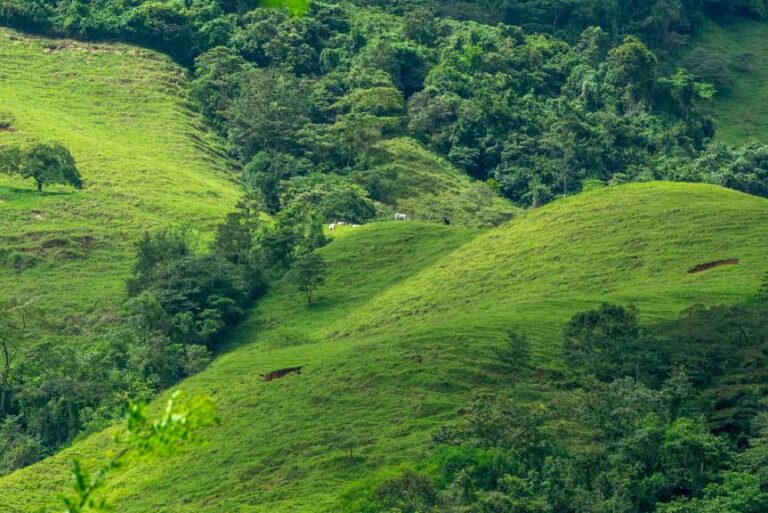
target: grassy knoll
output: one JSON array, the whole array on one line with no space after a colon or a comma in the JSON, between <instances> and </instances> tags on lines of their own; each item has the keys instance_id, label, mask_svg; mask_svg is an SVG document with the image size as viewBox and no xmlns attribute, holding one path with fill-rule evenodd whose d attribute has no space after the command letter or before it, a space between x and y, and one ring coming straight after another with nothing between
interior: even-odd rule
<instances>
[{"instance_id":1,"label":"grassy knoll","mask_svg":"<svg viewBox=\"0 0 768 513\"><path fill-rule=\"evenodd\" d=\"M17 296L34 299L57 333L75 335L86 332L92 322L105 318L122 293L122 281L128 269L132 251L130 245L144 230L170 223L190 224L202 231L229 212L239 193L220 150L185 101L185 72L167 58L153 52L120 45L99 45L24 37L12 31L0 30L0 118L11 125L0 133L0 144L38 140L61 142L71 150L83 175L86 187L79 192L62 187L50 187L42 194L35 193L33 182L0 176L0 299Z\"/></svg>"},{"instance_id":2,"label":"grassy knoll","mask_svg":"<svg viewBox=\"0 0 768 513\"><path fill-rule=\"evenodd\" d=\"M471 394L479 390L509 385L492 365L491 351L512 328L529 334L536 350L535 364L544 370L561 368L556 349L560 327L573 313L606 301L637 302L645 321L671 317L690 304L742 301L752 295L768 265L763 242L768 234L768 201L724 189L703 185L651 183L603 189L558 201L485 233L418 223L384 223L346 231L322 251L329 261L330 275L316 308L307 309L301 297L288 283L279 283L237 334L231 351L179 387L193 394L211 394L219 405L223 424L207 433L210 444L168 461L143 465L120 476L111 490L121 512L338 512L340 496L358 483L406 464L417 464L427 452L430 433L442 423L456 421ZM48 501L67 483L67 460L74 452L92 458L109 445L107 434L94 436L55 457L0 480L0 492L10 513L31 512ZM741 263L691 275L687 271L698 264L726 258L739 258ZM266 383L261 376L268 371L304 364L303 372ZM535 393L536 386L518 393Z\"/></svg>"},{"instance_id":3,"label":"grassy knoll","mask_svg":"<svg viewBox=\"0 0 768 513\"><path fill-rule=\"evenodd\" d=\"M711 108L712 114L716 122L718 139L728 144L739 145L751 140L763 142L768 141L768 24L743 19L723 25L708 23L702 34L692 39L688 46L687 54L693 51L702 52L724 65L724 69L727 74L726 83L719 87L719 92Z\"/></svg>"}]
</instances>

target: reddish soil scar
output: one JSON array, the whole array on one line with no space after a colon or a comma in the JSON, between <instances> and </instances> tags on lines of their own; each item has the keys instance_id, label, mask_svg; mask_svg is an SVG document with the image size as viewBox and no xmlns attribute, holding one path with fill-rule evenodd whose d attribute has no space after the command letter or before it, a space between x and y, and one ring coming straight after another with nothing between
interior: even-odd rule
<instances>
[{"instance_id":1,"label":"reddish soil scar","mask_svg":"<svg viewBox=\"0 0 768 513\"><path fill-rule=\"evenodd\" d=\"M265 381L270 381L281 378L287 375L292 373L296 373L300 374L303 366L293 367L276 370L268 373L264 375Z\"/></svg>"},{"instance_id":2,"label":"reddish soil scar","mask_svg":"<svg viewBox=\"0 0 768 513\"><path fill-rule=\"evenodd\" d=\"M688 273L697 273L709 270L720 266L729 265L734 265L739 264L739 259L733 258L731 259L727 259L710 262L698 265L688 270Z\"/></svg>"}]
</instances>

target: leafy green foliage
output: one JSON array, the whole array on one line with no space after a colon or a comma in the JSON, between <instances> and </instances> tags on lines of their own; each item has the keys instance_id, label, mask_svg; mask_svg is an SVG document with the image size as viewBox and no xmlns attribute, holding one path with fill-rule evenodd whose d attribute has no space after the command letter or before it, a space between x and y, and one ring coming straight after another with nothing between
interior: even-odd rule
<instances>
[{"instance_id":1,"label":"leafy green foliage","mask_svg":"<svg viewBox=\"0 0 768 513\"><path fill-rule=\"evenodd\" d=\"M751 176L759 164L737 169L727 180L709 173L680 173L680 166L691 167L715 133L711 122L700 106L713 95L713 89L682 70L667 76L653 51L674 50L710 16L738 13L764 17L765 10L743 0L714 4L653 2L640 5L592 0L585 2L489 2L480 18L506 22L498 27L449 22L440 18L460 5L471 19L474 1L382 5L392 16L371 10L356 10L345 3L330 5L313 2L232 5L211 0L189 4L108 4L102 11L51 0L32 15L22 0L8 4L4 16L9 22L84 37L116 36L158 47L196 66L192 94L213 127L227 137L245 165L261 152L289 153L308 160L321 173L367 168L371 151L380 140L409 133L476 178L496 180L502 194L518 204L538 206L559 196L578 192L583 179L611 181L615 175L631 180L663 179L711 181L756 194L766 194ZM285 167L277 172L259 171L258 183L270 211L278 211L277 182L287 178ZM708 78L700 66L690 65L698 77ZM254 166L265 167L262 156Z\"/></svg>"},{"instance_id":2,"label":"leafy green foliage","mask_svg":"<svg viewBox=\"0 0 768 513\"><path fill-rule=\"evenodd\" d=\"M267 213L275 214L282 209L281 199L283 182L297 176L306 175L312 167L310 162L285 153L261 151L255 155L244 168L244 173L247 184L252 190L257 191Z\"/></svg>"},{"instance_id":3,"label":"leafy green foliage","mask_svg":"<svg viewBox=\"0 0 768 513\"><path fill-rule=\"evenodd\" d=\"M652 51L671 49L700 22L701 7L686 3L536 2L485 3L488 11L499 8L534 32L505 25L494 27L443 21L427 7L445 7L447 3L380 2L382 10L309 3L293 12L259 9L249 2L93 3L8 1L3 9L4 20L60 34L122 38L163 49L189 64L197 56L192 98L246 167L246 181L276 219L261 226L256 205L240 205L218 229L209 252L193 250L186 241L146 241L130 286L131 327L104 346L82 356L44 344L34 349L41 365L61 369L50 360L72 361L73 375L66 380L49 379L37 368L31 380L44 387L20 386L18 396L30 417L10 422L7 433L21 454L35 443L14 433L19 422L51 448L66 442L90 418L95 428L110 415L90 410L104 406L99 386L131 396L148 395L203 367L230 327L242 319L249 302L264 289L263 275L278 276L290 266L312 278L298 283L311 305L313 290L329 270L313 271L306 263L325 242L322 224L330 220L367 221L386 213L378 201L399 206L399 177L375 152L407 134L480 181L477 188L458 187L453 198L473 194L491 203L495 190L523 206L536 206L602 183L664 179L710 182L765 196L764 149L757 145L736 150L709 146L714 128L700 107L714 92L685 71L667 74ZM690 341L677 339L669 351L658 351L658 335L639 329L633 314L607 306L572 320L566 331L567 359L577 373L597 375L596 408L581 408L601 422L565 416L587 434L575 442L587 455L558 444L540 425L547 420L547 407L523 412L486 400L473 420L468 460L481 470L477 485L465 476L433 484L412 474L392 482L392 491L378 497L389 507L416 511L440 505L490 510L567 511L568 507L649 511L653 501L707 500L725 493L717 485L754 490L755 480L726 478L720 463L730 464L727 443L707 430L717 419L707 414L708 425L678 412L680 400L672 391L672 363L706 371L691 378L699 391L711 386L720 400L726 381L743 371L716 346L699 361L674 352ZM459 325L453 318L470 318L455 305L472 299L427 278L454 277L447 265L414 281L416 294L404 286L373 299L383 313L357 312L326 328L334 336L355 336L433 314L444 318L425 327ZM615 292L605 276L600 282L589 265L560 264L553 261L490 263L492 270L468 270L467 288L487 298L489 310L521 298L512 290L494 295L491 277L503 269L498 281L523 283L550 269L543 293L564 283L590 299ZM718 431L742 433L763 381L750 375L751 397L741 389L720 404L736 405ZM513 373L529 370L530 351L519 341L499 355ZM645 247L647 240L639 239L597 254L621 260L629 247ZM510 330L484 309L470 312L493 331ZM640 272L634 282L641 298L659 294ZM668 278L680 270L654 258L653 276ZM441 398L413 417L434 418L450 400ZM448 218L444 206L430 205L422 219ZM441 502L434 489L451 480L451 497ZM722 10L760 12L743 2L730 2ZM642 415L614 420L634 402ZM679 307L691 297L678 291L668 303ZM623 211L612 217L612 231L624 228ZM432 387L457 388L455 375ZM762 352L762 341L751 341L743 347ZM680 266L688 261L675 254L667 259ZM556 498L552 488L576 491ZM547 304L537 316L557 309ZM712 412L696 400L690 406ZM666 460L659 447L676 456ZM635 383L615 379L631 375ZM465 217L480 217L469 208ZM393 425L411 421L392 418ZM629 266L645 266L640 258Z\"/></svg>"},{"instance_id":4,"label":"leafy green foliage","mask_svg":"<svg viewBox=\"0 0 768 513\"><path fill-rule=\"evenodd\" d=\"M77 458L72 461L72 471L74 495L62 499L66 507L66 513L93 513L111 511L112 507L102 495L106 481L110 474L129 463L131 459L151 457L170 457L198 439L200 428L218 422L211 399L196 400L187 405L180 406L176 403L180 393L176 392L168 401L164 411L160 417L152 421L147 418L142 404L131 404L126 417L127 428L124 435L116 440L124 446L96 471L87 472Z\"/></svg>"},{"instance_id":5,"label":"leafy green foliage","mask_svg":"<svg viewBox=\"0 0 768 513\"><path fill-rule=\"evenodd\" d=\"M602 382L584 378L575 392L570 384L551 396L549 404L523 406L519 398L509 399L501 393L477 397L464 425L442 429L433 437L435 448L430 476L409 472L379 485L377 502L369 502L369 511L385 511L415 496L421 501L414 511L540 511L589 512L593 511L662 512L725 511L756 512L768 502L763 464L765 456L765 401L759 392L750 400L733 389L737 381L746 385L742 393L764 387L765 362L745 355L765 352L765 307L761 305L703 308L694 308L675 320L647 329L638 327L635 310L604 303L600 308L576 314L565 326L563 352L572 369L600 376ZM663 365L627 378L632 369L621 365L647 353L675 365L668 373ZM423 483L417 491L411 483Z\"/></svg>"},{"instance_id":6,"label":"leafy green foliage","mask_svg":"<svg viewBox=\"0 0 768 513\"><path fill-rule=\"evenodd\" d=\"M618 507L628 512L676 511L675 506L685 508L689 500L721 502L734 491L733 479L757 494L750 498L750 504L763 504L768 496L754 485L759 482L753 473L732 474L735 451L725 439L711 434L701 422L675 413L674 405L680 400L671 385L655 391L631 380L620 380L611 383L594 385L582 391L564 394L552 406L536 405L525 407L504 397L484 396L476 402L466 422L449 436L440 435L433 457L434 478L409 472L379 485L379 499L370 511L390 511L387 506L404 504L406 499L419 506L412 511L556 511L571 512L608 511ZM418 489L411 483L423 483Z\"/></svg>"},{"instance_id":7,"label":"leafy green foliage","mask_svg":"<svg viewBox=\"0 0 768 513\"><path fill-rule=\"evenodd\" d=\"M366 22L377 15L356 13L342 6L330 7L312 3L306 16L296 19L278 11L256 10L247 14L226 48L215 48L199 57L194 89L207 117L230 141L246 164L259 152L289 153L304 160L299 167L279 165L272 173L263 154L250 166L260 168L257 183L271 212L279 209L278 181L315 171L348 175L347 168L364 173L370 168L372 151L379 141L407 134L423 142L464 171L481 180L493 179L504 196L519 204L538 206L559 196L578 192L585 180L615 181L662 179L715 182L762 195L756 188L738 182L749 178L752 169L737 169L729 181L709 171L681 173L679 167L691 167L714 135L713 123L703 113L702 104L712 98L713 89L682 70L665 76L655 54L642 41L615 26L587 28L567 41L539 34L527 34L512 26L493 27L443 22L426 8L394 9L398 17L382 17L378 26ZM678 29L657 24L666 15L643 11L655 24L634 30L659 46ZM635 16L627 11L616 19L631 26ZM370 193L374 199L392 201L372 186ZM296 40L289 46L285 40L289 34Z\"/></svg>"},{"instance_id":8,"label":"leafy green foliage","mask_svg":"<svg viewBox=\"0 0 768 513\"><path fill-rule=\"evenodd\" d=\"M386 511L398 511L404 513L418 513L431 510L436 504L436 494L431 479L406 469L402 475L383 482L376 491Z\"/></svg>"},{"instance_id":9,"label":"leafy green foliage","mask_svg":"<svg viewBox=\"0 0 768 513\"><path fill-rule=\"evenodd\" d=\"M635 310L615 305L604 304L598 309L580 313L573 317L565 327L563 349L566 361L571 367L595 376L600 379L610 381L619 377L630 376L647 381L653 381L653 376L664 375L668 366L663 357L663 351L654 337L639 327Z\"/></svg>"},{"instance_id":10,"label":"leafy green foliage","mask_svg":"<svg viewBox=\"0 0 768 513\"><path fill-rule=\"evenodd\" d=\"M151 331L159 331L184 343L201 344L214 346L225 327L240 320L250 297L249 292L251 288L241 268L217 254L196 255L188 248L181 235L171 235L162 232L156 236L149 234L138 244L138 255L133 278L128 282L129 295L139 300L132 302L137 316L141 318L141 324Z\"/></svg>"},{"instance_id":11,"label":"leafy green foliage","mask_svg":"<svg viewBox=\"0 0 768 513\"><path fill-rule=\"evenodd\" d=\"M325 261L321 255L315 253L311 253L302 257L296 262L292 271L294 280L299 290L305 294L308 306L312 306L315 292L318 287L325 283L325 275L327 271L327 267Z\"/></svg>"},{"instance_id":12,"label":"leafy green foliage","mask_svg":"<svg viewBox=\"0 0 768 513\"><path fill-rule=\"evenodd\" d=\"M149 401L158 391L199 369L213 356L206 347L146 335L125 310L125 285L134 255L133 244L142 234L170 223L192 224L206 239L226 213L234 208L239 191L227 169L228 160L199 120L192 122L183 88L186 84L184 70L152 51L119 45L90 45L79 42L32 38L3 28L0 43L4 57L0 90L3 106L2 120L10 125L0 130L0 146L25 152L39 141L58 141L71 151L86 187L75 194L65 192L70 187L44 185L45 194L35 194L32 180L0 173L0 214L2 229L0 256L0 304L30 305L23 337L14 337L5 411L1 415L0 424L8 423L2 451L5 456L0 473L5 474L52 454L80 436L104 429L123 414L129 400ZM0 349L0 372L6 359Z\"/></svg>"},{"instance_id":13,"label":"leafy green foliage","mask_svg":"<svg viewBox=\"0 0 768 513\"><path fill-rule=\"evenodd\" d=\"M16 416L6 416L0 424L0 474L4 475L11 472L16 469L35 463L48 454L46 449L38 438L29 435L25 429L22 420Z\"/></svg>"},{"instance_id":14,"label":"leafy green foliage","mask_svg":"<svg viewBox=\"0 0 768 513\"><path fill-rule=\"evenodd\" d=\"M249 161L260 150L291 151L297 131L309 122L309 84L292 75L274 70L256 69L243 74L239 82L239 93L230 106L226 114L229 138L232 143L239 151L245 161Z\"/></svg>"},{"instance_id":15,"label":"leafy green foliage","mask_svg":"<svg viewBox=\"0 0 768 513\"><path fill-rule=\"evenodd\" d=\"M24 178L31 178L35 181L38 192L42 192L44 184L66 184L78 189L82 188L81 177L71 153L60 144L37 143L29 147L25 148L10 147L0 148L0 170L8 174L17 174Z\"/></svg>"}]
</instances>

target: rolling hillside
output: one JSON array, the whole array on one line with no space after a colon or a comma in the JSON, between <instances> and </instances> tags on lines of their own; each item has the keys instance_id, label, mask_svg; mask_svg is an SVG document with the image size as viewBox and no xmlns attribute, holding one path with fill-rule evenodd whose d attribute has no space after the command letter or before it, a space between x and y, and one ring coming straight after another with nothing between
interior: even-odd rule
<instances>
[{"instance_id":1,"label":"rolling hillside","mask_svg":"<svg viewBox=\"0 0 768 513\"><path fill-rule=\"evenodd\" d=\"M511 328L529 334L535 349L535 364L544 371L562 368L556 350L561 326L572 314L603 301L636 302L645 322L668 317L694 303L736 302L751 297L768 265L763 243L768 235L768 201L712 186L664 183L644 183L602 189L561 200L484 233L421 223L382 223L340 233L323 251L331 270L327 285L320 290L318 306L307 311L299 294L285 282L277 285L237 334L232 350L179 387L192 395L211 394L220 408L222 424L206 433L209 444L167 461L142 465L118 477L111 492L120 512L312 512L339 511L340 497L362 482L393 471L405 462L416 465L428 450L430 433L442 424L455 421L474 391L509 385L491 364L491 352ZM27 513L52 502L67 483L68 458L77 453L92 461L109 447L109 433L94 436L53 458L0 479L0 492L10 513ZM738 265L720 266L701 273L688 273L696 265L722 259L739 259ZM267 382L265 372L302 365L302 373ZM541 393L522 387L518 394Z\"/></svg>"},{"instance_id":2,"label":"rolling hillside","mask_svg":"<svg viewBox=\"0 0 768 513\"><path fill-rule=\"evenodd\" d=\"M132 259L132 242L145 230L169 224L192 225L201 233L230 211L240 193L220 148L185 102L185 71L160 54L127 46L85 44L71 41L30 38L8 30L0 30L0 117L10 125L0 133L0 144L36 140L62 142L74 155L86 184L82 191L50 186L42 195L35 193L32 182L0 176L0 300L11 297L32 298L49 319L57 321L50 331L71 336L86 334L89 326L105 317L123 294L122 284Z\"/></svg>"},{"instance_id":3,"label":"rolling hillside","mask_svg":"<svg viewBox=\"0 0 768 513\"><path fill-rule=\"evenodd\" d=\"M48 318L57 320L50 334L70 338L88 334L94 325L108 321L123 295L123 284L132 256L132 243L142 232L171 224L190 227L202 244L210 227L230 212L240 193L219 140L209 134L186 100L186 72L161 54L125 45L94 44L30 37L8 30L0 30L0 120L10 125L0 132L0 144L37 140L62 142L73 153L86 183L82 192L55 185L39 196L31 182L0 175L0 216L4 225L0 237L0 300L11 297L32 298ZM380 165L395 170L400 184L411 184L394 192L394 205L419 219L439 220L446 214L462 225L494 224L510 217L515 209L444 162L412 142L399 140L383 143ZM417 193L414 182L428 185L427 194Z\"/></svg>"}]
</instances>

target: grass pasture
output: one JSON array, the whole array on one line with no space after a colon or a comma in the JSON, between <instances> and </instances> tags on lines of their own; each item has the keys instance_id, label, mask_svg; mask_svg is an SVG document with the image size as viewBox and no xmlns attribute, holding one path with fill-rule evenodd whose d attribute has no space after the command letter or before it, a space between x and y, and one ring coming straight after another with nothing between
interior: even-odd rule
<instances>
[{"instance_id":1,"label":"grass pasture","mask_svg":"<svg viewBox=\"0 0 768 513\"><path fill-rule=\"evenodd\" d=\"M497 229L481 231L418 223L382 223L343 231L323 250L331 270L316 307L307 309L300 294L287 281L277 284L235 336L232 348L206 370L177 387L193 395L210 394L218 404L223 424L205 433L210 443L167 461L143 464L119 476L110 492L123 513L175 512L338 512L340 496L360 483L393 472L402 465L418 465L427 453L431 433L442 424L456 422L473 393L510 385L492 364L492 352L512 329L528 334L535 348L535 364L544 372L562 369L557 350L561 324L575 313L605 301L636 302L645 322L668 318L690 305L749 300L768 266L764 245L768 232L768 201L709 185L642 183L602 189L561 200L521 216ZM30 513L52 500L67 483L68 458L75 453L92 461L109 446L109 432L92 437L43 462L0 479L0 492L10 513ZM692 274L687 271L701 263L735 257L740 263ZM302 372L266 383L262 375L279 368L303 366ZM517 390L524 395L546 389L546 382Z\"/></svg>"},{"instance_id":2,"label":"grass pasture","mask_svg":"<svg viewBox=\"0 0 768 513\"><path fill-rule=\"evenodd\" d=\"M21 143L37 140L62 142L73 153L86 185L80 192L59 186L47 187L42 195L35 192L33 182L0 176L0 299L16 296L34 299L47 318L66 325L67 337L86 333L92 324L108 318L110 310L122 293L122 284L132 257L131 243L145 230L168 224L193 225L202 232L230 211L240 193L218 143L205 130L185 100L185 71L160 54L128 46L92 44L27 37L9 30L0 30L0 119L9 125L0 134L0 144ZM58 325L53 331L60 334L65 326Z\"/></svg>"},{"instance_id":3,"label":"grass pasture","mask_svg":"<svg viewBox=\"0 0 768 513\"><path fill-rule=\"evenodd\" d=\"M726 75L726 83L720 86L715 100L709 108L716 123L717 137L720 141L732 145L740 145L752 140L764 143L768 141L768 24L741 19L721 26L709 21L701 34L691 39L684 54L689 55L693 51L702 52L720 63Z\"/></svg>"},{"instance_id":4,"label":"grass pasture","mask_svg":"<svg viewBox=\"0 0 768 513\"><path fill-rule=\"evenodd\" d=\"M265 7L280 8L284 8L293 14L298 15L305 13L308 8L308 0L262 0L261 4Z\"/></svg>"}]
</instances>

